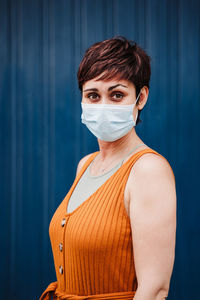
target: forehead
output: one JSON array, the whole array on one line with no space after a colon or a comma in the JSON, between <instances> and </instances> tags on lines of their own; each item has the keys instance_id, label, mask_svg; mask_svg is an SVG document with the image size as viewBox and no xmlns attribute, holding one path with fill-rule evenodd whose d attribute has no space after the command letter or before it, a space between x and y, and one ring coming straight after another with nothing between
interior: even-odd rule
<instances>
[{"instance_id":1,"label":"forehead","mask_svg":"<svg viewBox=\"0 0 200 300\"><path fill-rule=\"evenodd\" d=\"M119 86L126 90L130 89L134 90L134 86L133 83L128 80L124 79L116 79L102 80L98 80L97 82L98 77L95 78L87 81L83 84L83 90L91 88L95 88L103 90L107 90L109 87L114 86L120 84L124 86L125 87Z\"/></svg>"}]
</instances>

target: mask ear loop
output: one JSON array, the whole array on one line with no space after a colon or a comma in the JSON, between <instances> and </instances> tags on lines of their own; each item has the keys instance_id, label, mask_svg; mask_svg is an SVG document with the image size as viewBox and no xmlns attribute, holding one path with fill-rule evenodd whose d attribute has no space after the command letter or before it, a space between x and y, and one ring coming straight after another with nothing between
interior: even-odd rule
<instances>
[{"instance_id":1,"label":"mask ear loop","mask_svg":"<svg viewBox=\"0 0 200 300\"><path fill-rule=\"evenodd\" d=\"M137 98L136 97L135 105L137 103L141 93L141 89L140 91ZM136 118L134 122L135 122L135 126L136 124L136 123L138 115L138 110L137 108Z\"/></svg>"},{"instance_id":2,"label":"mask ear loop","mask_svg":"<svg viewBox=\"0 0 200 300\"><path fill-rule=\"evenodd\" d=\"M138 101L139 96L140 98L141 91L140 89L140 91L137 98L136 99L135 105Z\"/></svg>"}]
</instances>

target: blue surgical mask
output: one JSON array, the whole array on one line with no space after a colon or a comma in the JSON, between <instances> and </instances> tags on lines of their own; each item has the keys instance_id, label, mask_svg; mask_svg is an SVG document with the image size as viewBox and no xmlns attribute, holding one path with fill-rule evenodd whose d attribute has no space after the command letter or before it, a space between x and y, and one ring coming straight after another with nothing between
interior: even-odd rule
<instances>
[{"instance_id":1,"label":"blue surgical mask","mask_svg":"<svg viewBox=\"0 0 200 300\"><path fill-rule=\"evenodd\" d=\"M136 124L138 113L138 109L135 120L133 118L133 110L139 98L141 92L140 92L134 104L128 105L97 104L93 104L81 103L82 109L81 119L83 124L85 124L90 131L98 138L105 141L114 141L122 137L128 133Z\"/></svg>"}]
</instances>

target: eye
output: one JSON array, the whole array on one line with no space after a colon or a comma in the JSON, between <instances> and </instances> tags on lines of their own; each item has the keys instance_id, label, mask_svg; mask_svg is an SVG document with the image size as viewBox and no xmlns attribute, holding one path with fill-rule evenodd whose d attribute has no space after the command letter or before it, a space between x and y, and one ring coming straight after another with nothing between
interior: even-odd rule
<instances>
[{"instance_id":1,"label":"eye","mask_svg":"<svg viewBox=\"0 0 200 300\"><path fill-rule=\"evenodd\" d=\"M125 96L121 93L117 92L116 94L116 92L112 94L113 95L111 96L116 95L118 96L114 99L121 99Z\"/></svg>"},{"instance_id":2,"label":"eye","mask_svg":"<svg viewBox=\"0 0 200 300\"><path fill-rule=\"evenodd\" d=\"M94 93L89 93L87 96L87 98L95 100L93 99L98 99L95 97L90 97L93 96L98 96L98 94Z\"/></svg>"}]
</instances>

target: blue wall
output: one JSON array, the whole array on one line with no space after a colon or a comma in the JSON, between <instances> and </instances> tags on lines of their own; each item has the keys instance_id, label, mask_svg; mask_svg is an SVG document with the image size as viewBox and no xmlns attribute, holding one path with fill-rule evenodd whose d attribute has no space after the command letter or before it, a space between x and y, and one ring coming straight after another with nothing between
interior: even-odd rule
<instances>
[{"instance_id":1,"label":"blue wall","mask_svg":"<svg viewBox=\"0 0 200 300\"><path fill-rule=\"evenodd\" d=\"M118 35L122 35L134 40L147 51L152 58L152 75L149 99L141 115L143 121L136 129L139 136L150 146L168 159L174 171L177 189L177 231L176 256L168 300L199 299L200 239L200 200L199 196L200 138L199 121L200 117L200 2L196 0L131 0L95 0L64 0L54 1L50 0L6 1L0 0L0 165L0 192L1 260L0 277L1 299L30 300L37 299L49 283L56 280L48 229L50 220L55 210L66 194L74 180L77 164L81 157L99 149L95 138L80 121L81 108L80 103L81 99L76 78L78 66L86 48L98 41Z\"/></svg>"}]
</instances>

